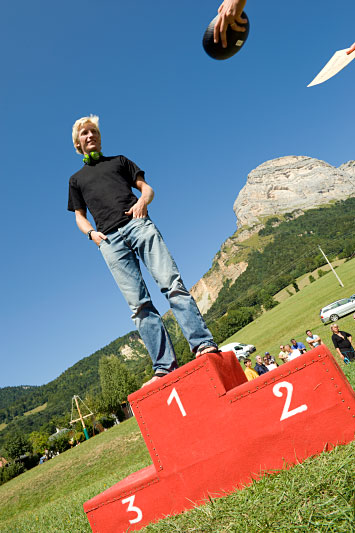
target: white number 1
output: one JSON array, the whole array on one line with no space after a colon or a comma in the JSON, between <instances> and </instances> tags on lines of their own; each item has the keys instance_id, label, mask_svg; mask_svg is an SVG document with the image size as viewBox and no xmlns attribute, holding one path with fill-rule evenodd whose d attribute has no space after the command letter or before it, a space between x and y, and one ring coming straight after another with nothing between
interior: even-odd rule
<instances>
[{"instance_id":1,"label":"white number 1","mask_svg":"<svg viewBox=\"0 0 355 533\"><path fill-rule=\"evenodd\" d=\"M122 500L122 504L129 503L127 510L127 513L131 511L136 513L137 515L138 516L134 519L128 521L132 524L137 523L141 521L143 516L141 509L138 507L133 505L135 497L135 495L129 497Z\"/></svg>"},{"instance_id":2,"label":"white number 1","mask_svg":"<svg viewBox=\"0 0 355 533\"><path fill-rule=\"evenodd\" d=\"M274 395L278 397L282 397L283 393L279 390L282 388L286 388L287 394L282 414L280 420L281 421L307 410L309 408L304 404L294 409L290 410L289 409L291 402L292 395L293 391L293 386L291 383L284 381L274 385L273 390Z\"/></svg>"},{"instance_id":3,"label":"white number 1","mask_svg":"<svg viewBox=\"0 0 355 533\"><path fill-rule=\"evenodd\" d=\"M186 416L186 413L183 406L181 401L175 388L174 387L167 401L167 404L170 405L173 399L175 399L181 412L182 416Z\"/></svg>"}]
</instances>

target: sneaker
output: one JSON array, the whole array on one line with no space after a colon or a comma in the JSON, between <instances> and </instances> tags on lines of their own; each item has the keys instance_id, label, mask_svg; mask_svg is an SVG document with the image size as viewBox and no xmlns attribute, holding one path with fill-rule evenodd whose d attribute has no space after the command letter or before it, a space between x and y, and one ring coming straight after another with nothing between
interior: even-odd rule
<instances>
[{"instance_id":1,"label":"sneaker","mask_svg":"<svg viewBox=\"0 0 355 533\"><path fill-rule=\"evenodd\" d=\"M344 357L344 363L346 364L350 364L350 360L346 357Z\"/></svg>"}]
</instances>

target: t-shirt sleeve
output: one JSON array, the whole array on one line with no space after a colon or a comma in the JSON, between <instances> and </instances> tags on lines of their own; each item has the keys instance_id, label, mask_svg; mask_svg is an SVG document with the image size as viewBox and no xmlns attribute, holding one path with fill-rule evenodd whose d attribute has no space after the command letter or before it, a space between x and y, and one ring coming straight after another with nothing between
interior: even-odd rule
<instances>
[{"instance_id":1,"label":"t-shirt sleeve","mask_svg":"<svg viewBox=\"0 0 355 533\"><path fill-rule=\"evenodd\" d=\"M86 211L86 205L80 189L77 185L75 180L72 177L69 182L69 190L68 205L67 209L74 212L76 210L81 209L85 209Z\"/></svg>"},{"instance_id":2,"label":"t-shirt sleeve","mask_svg":"<svg viewBox=\"0 0 355 533\"><path fill-rule=\"evenodd\" d=\"M144 180L145 172L138 167L134 162L125 157L124 158L124 164L126 172L126 175L132 187L136 185L137 176L141 176Z\"/></svg>"}]
</instances>

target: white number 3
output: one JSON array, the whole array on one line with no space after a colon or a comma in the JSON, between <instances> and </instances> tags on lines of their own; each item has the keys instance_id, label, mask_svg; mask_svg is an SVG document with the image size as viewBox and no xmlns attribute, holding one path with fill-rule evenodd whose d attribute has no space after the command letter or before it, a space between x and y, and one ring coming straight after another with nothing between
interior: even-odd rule
<instances>
[{"instance_id":1,"label":"white number 3","mask_svg":"<svg viewBox=\"0 0 355 533\"><path fill-rule=\"evenodd\" d=\"M137 523L141 521L143 516L141 509L138 507L133 505L135 497L135 495L129 497L122 500L122 504L129 503L127 510L127 512L131 511L137 513L137 517L128 521L132 524Z\"/></svg>"},{"instance_id":2,"label":"white number 3","mask_svg":"<svg viewBox=\"0 0 355 533\"><path fill-rule=\"evenodd\" d=\"M286 387L287 393L285 402L284 407L280 420L281 421L307 410L309 408L304 404L294 409L289 410L293 391L293 385L290 383L285 381L277 384L273 387L273 391L274 395L278 397L282 397L283 393L279 390Z\"/></svg>"}]
</instances>

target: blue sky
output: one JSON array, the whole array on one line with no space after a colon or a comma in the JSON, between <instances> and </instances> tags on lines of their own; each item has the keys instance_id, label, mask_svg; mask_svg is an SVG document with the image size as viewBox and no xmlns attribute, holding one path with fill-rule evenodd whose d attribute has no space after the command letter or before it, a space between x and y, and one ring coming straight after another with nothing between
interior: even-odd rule
<instances>
[{"instance_id":1,"label":"blue sky","mask_svg":"<svg viewBox=\"0 0 355 533\"><path fill-rule=\"evenodd\" d=\"M14 0L3 5L0 32L2 54L1 113L1 145L2 255L0 265L1 295L1 363L0 386L46 383L81 359L134 328L129 311L95 245L77 230L72 213L66 212L68 179L81 165L81 158L75 153L71 140L71 126L78 117L92 113L99 114L105 155L124 154L145 170L147 180L157 192L149 213L162 232L180 268L185 283L190 288L211 266L212 259L224 240L237 229L232 206L249 172L267 159L288 155L306 155L322 159L336 166L355 157L353 100L355 76L355 63L321 86L306 87L335 51L350 46L355 39L355 1L341 0L334 14L334 3L328 0L294 3L276 0L272 3L248 0L246 8L251 24L248 42L241 52L228 61L215 61L204 54L201 44L204 29L215 15L219 3L213 0L168 2L93 0L52 2ZM163 314L169 307L149 280L153 300Z\"/></svg>"}]
</instances>

